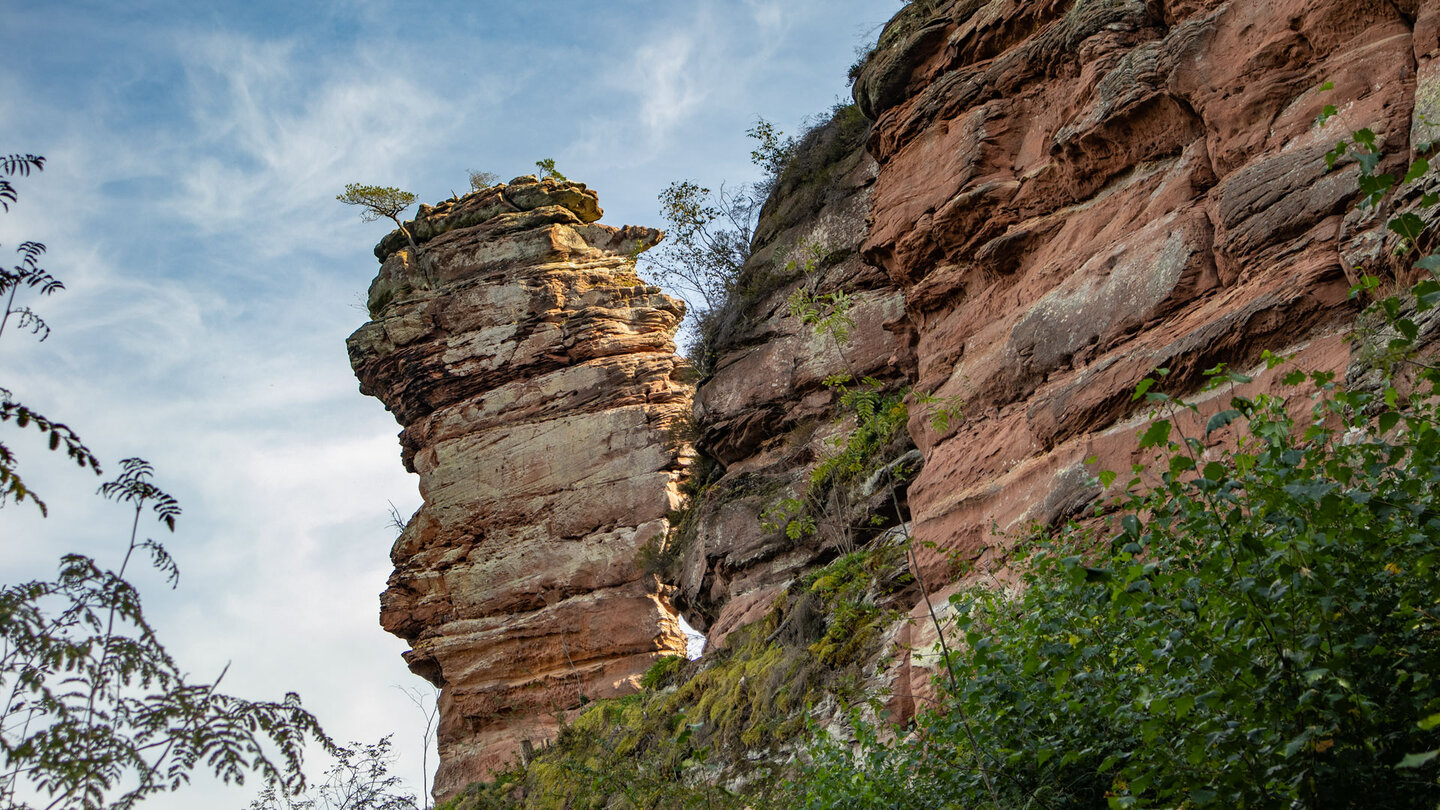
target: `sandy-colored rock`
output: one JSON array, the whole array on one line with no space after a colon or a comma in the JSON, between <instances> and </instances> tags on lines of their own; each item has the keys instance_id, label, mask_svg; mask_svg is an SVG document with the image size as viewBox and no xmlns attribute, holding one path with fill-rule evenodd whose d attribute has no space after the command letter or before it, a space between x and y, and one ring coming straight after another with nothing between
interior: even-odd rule
<instances>
[{"instance_id":1,"label":"sandy-colored rock","mask_svg":"<svg viewBox=\"0 0 1440 810\"><path fill-rule=\"evenodd\" d=\"M692 393L672 343L684 307L635 276L634 254L661 239L657 230L594 225L600 214L595 194L582 185L524 178L424 209L410 227L421 246L417 257L397 231L376 248L384 262L369 295L373 319L349 340L350 357L364 393L379 397L402 425L403 461L419 478L424 502L391 550L395 570L381 599L381 624L413 645L405 657L413 670L442 688L436 797L449 796L519 755L524 740L538 746L554 736L559 719L589 700L626 694L656 657L686 650L667 587L637 565L642 547L669 532L668 514L679 505L677 482L691 453L672 428L687 416Z\"/></svg>"}]
</instances>

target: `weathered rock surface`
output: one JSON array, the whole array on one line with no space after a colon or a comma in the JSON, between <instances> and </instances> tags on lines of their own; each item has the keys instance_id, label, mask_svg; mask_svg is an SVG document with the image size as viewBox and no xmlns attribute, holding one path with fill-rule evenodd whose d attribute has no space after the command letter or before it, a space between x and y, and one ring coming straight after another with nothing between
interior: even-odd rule
<instances>
[{"instance_id":1,"label":"weathered rock surface","mask_svg":"<svg viewBox=\"0 0 1440 810\"><path fill-rule=\"evenodd\" d=\"M1221 362L1250 370L1265 350L1296 354L1295 365L1344 372L1349 350L1341 338L1358 310L1346 297L1359 265L1368 273L1394 274L1382 213L1356 212L1358 165L1345 161L1328 171L1323 156L1347 132L1367 126L1384 138L1388 170L1401 169L1431 139L1440 82L1440 8L1433 3L1330 0L919 0L893 19L854 88L858 104L876 120L868 147L878 166L863 257L884 270L903 292L915 346L917 391L965 401L967 420L938 433L912 410L910 430L926 461L909 494L913 515L923 571L935 582L947 574L953 555L1002 566L1013 534L1033 521L1052 524L1076 513L1097 497L1083 460L1097 454L1102 468L1127 470L1145 413L1129 396L1136 382L1157 367L1168 367L1171 390L1195 391L1203 370ZM1326 103L1340 113L1323 131L1314 122ZM1269 375L1256 385L1278 387Z\"/></svg>"},{"instance_id":2,"label":"weathered rock surface","mask_svg":"<svg viewBox=\"0 0 1440 810\"><path fill-rule=\"evenodd\" d=\"M758 223L754 250L738 285L746 291L722 314L713 372L700 386L695 405L699 450L718 463L692 504L679 537L678 597L689 619L706 632L710 645L723 645L727 633L766 614L779 593L799 574L883 532L901 519L885 493L871 493L874 504L851 498L838 511L851 513L819 525L813 535L793 539L761 516L787 498L804 498L810 485L810 472L822 458L835 452L830 439L854 426L838 406L839 395L823 383L837 373L877 379L886 390L897 390L913 367L904 300L896 284L857 253L865 233L875 166L863 149L869 123L852 107L839 109L831 122L811 132L778 182ZM845 341L820 333L790 312L790 294L801 288L819 296L843 290L850 296L853 327ZM880 518L861 527L851 525L861 512L869 519ZM909 449L908 436L892 450L897 456Z\"/></svg>"},{"instance_id":3,"label":"weathered rock surface","mask_svg":"<svg viewBox=\"0 0 1440 810\"><path fill-rule=\"evenodd\" d=\"M689 413L692 392L672 342L684 306L636 277L633 256L662 237L654 229L594 225L601 213L594 193L578 184L522 179L427 208L408 226L421 246L417 257L397 230L376 249L384 264L370 291L371 320L352 335L347 346L362 392L380 398L400 422L404 464L419 475L423 503L391 550L395 570L381 599L381 625L410 642L409 667L442 688L436 796L448 796L519 755L524 740L539 744L553 736L559 719L588 700L627 694L656 657L686 650L666 588L636 564L641 547L669 530L667 514L678 505L677 480L691 455L672 427Z\"/></svg>"},{"instance_id":4,"label":"weathered rock surface","mask_svg":"<svg viewBox=\"0 0 1440 810\"><path fill-rule=\"evenodd\" d=\"M1201 413L1179 417L1192 434L1224 396L1197 394L1205 370L1221 362L1256 374L1246 393L1279 390L1281 373L1263 370L1262 351L1294 355L1290 366L1365 376L1346 340L1360 306L1346 294L1359 273L1400 276L1383 211L1356 211L1358 165L1346 159L1328 170L1323 156L1344 133L1367 126L1381 136L1393 173L1440 139L1440 5L1414 0L914 0L889 23L854 88L857 107L875 123L838 121L801 151L802 170L784 175L761 221L754 250L693 409L704 470L674 541L673 598L715 643L771 611L779 593L813 567L868 539L853 518L873 519L876 536L911 520L920 572L942 612L959 562L1003 579L1013 538L1032 523L1055 524L1082 513L1100 494L1091 474L1140 461L1134 436L1152 416L1130 396L1138 379L1168 367L1167 388L1196 397ZM445 686L440 792L449 792L553 728L553 719L586 698L619 693L657 652L682 649L663 586L645 581L632 564L641 543L668 529L677 478L689 457L665 435L689 408L670 343L680 307L633 277L627 255L657 234L595 225L600 209L586 188L529 180L425 210L411 229L423 247L417 260L397 232L376 248L384 264L370 295L375 317L350 342L363 390L381 397L401 421L405 462L421 474L426 504L399 539L382 621L414 644L411 666ZM838 372L876 378L885 393L911 386L909 436L882 449L876 464L918 471L906 489L853 484L811 535L792 539L761 518L786 497L805 497L813 470L851 425L824 379ZM794 290L850 295L854 330L844 346L801 323L786 303ZM893 719L911 714L929 690L927 661L893 655ZM922 601L885 641L924 653L937 637ZM924 397L964 402L964 416L937 430ZM1327 103L1340 113L1323 131L1313 122ZM810 273L797 269L813 252L823 257Z\"/></svg>"}]
</instances>

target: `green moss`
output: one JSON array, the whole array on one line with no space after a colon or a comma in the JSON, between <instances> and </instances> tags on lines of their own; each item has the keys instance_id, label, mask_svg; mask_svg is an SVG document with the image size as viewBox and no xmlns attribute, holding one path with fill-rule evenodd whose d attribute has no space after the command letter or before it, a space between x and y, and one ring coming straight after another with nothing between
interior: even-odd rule
<instances>
[{"instance_id":1,"label":"green moss","mask_svg":"<svg viewBox=\"0 0 1440 810\"><path fill-rule=\"evenodd\" d=\"M686 659L682 656L666 656L656 661L642 677L641 686L647 689L660 689L671 684L686 664Z\"/></svg>"},{"instance_id":2,"label":"green moss","mask_svg":"<svg viewBox=\"0 0 1440 810\"><path fill-rule=\"evenodd\" d=\"M490 808L727 808L788 806L784 756L754 762L745 755L758 751L781 751L805 741L809 707L840 691L857 698L855 685L864 681L863 664L875 655L885 626L895 616L876 602L904 585L895 564L904 557L901 547L890 546L848 554L800 581L776 599L769 615L728 635L725 648L708 656L702 667L675 657L660 660L643 676L647 691L619 699L597 701L563 729L556 741L525 768L502 776L503 782L474 786L441 810L480 810ZM721 764L748 769L749 786L738 795L710 783Z\"/></svg>"}]
</instances>

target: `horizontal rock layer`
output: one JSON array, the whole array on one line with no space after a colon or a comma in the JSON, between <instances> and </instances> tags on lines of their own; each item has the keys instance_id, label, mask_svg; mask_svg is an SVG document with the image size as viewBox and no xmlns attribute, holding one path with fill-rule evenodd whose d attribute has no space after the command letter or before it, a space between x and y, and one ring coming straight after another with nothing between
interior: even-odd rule
<instances>
[{"instance_id":1,"label":"horizontal rock layer","mask_svg":"<svg viewBox=\"0 0 1440 810\"><path fill-rule=\"evenodd\" d=\"M955 556L1002 565L1014 534L1033 521L1050 524L1073 515L1097 496L1085 458L1098 454L1101 468L1128 470L1145 411L1130 400L1134 384L1157 367L1168 367L1171 390L1195 390L1203 370L1222 362L1249 370L1266 350L1296 353L1295 365L1343 372L1349 353L1342 339L1357 310L1346 294L1358 271L1392 276L1383 214L1356 210L1358 166L1349 160L1327 170L1324 153L1351 130L1367 127L1381 135L1388 155L1380 170L1401 171L1434 136L1440 97L1440 6L1416 2L1357 3L1346 0L923 0L909 5L889 24L854 88L857 102L876 122L867 145L878 166L863 257L882 268L904 293L920 392L964 400L968 418L939 432L913 411L910 429L926 460L909 493L924 574L939 581ZM1315 118L1330 103L1340 112L1322 131ZM1265 376L1257 391L1279 385Z\"/></svg>"},{"instance_id":2,"label":"horizontal rock layer","mask_svg":"<svg viewBox=\"0 0 1440 810\"><path fill-rule=\"evenodd\" d=\"M412 669L441 687L437 797L448 796L519 755L524 741L540 744L554 735L559 718L589 700L626 694L656 657L686 649L666 588L636 564L643 545L668 532L667 514L678 505L676 482L690 456L675 427L690 410L692 387L683 378L672 340L684 306L638 279L633 257L662 238L655 229L600 226L597 197L582 185L523 178L423 210L408 227L422 247L416 253L398 231L376 248L384 263L369 292L372 317L347 343L363 393L380 398L404 428L400 436L405 466L419 475L423 504L391 549L395 570L381 599L381 624L413 645L405 657Z\"/></svg>"},{"instance_id":3,"label":"horizontal rock layer","mask_svg":"<svg viewBox=\"0 0 1440 810\"><path fill-rule=\"evenodd\" d=\"M835 450L831 440L854 426L853 416L839 406L839 394L824 383L836 374L873 378L891 393L903 385L913 365L904 299L896 284L857 252L865 236L876 166L863 149L870 123L853 108L843 108L803 139L758 219L753 251L737 286L743 291L717 317L714 369L696 394L697 446L716 466L696 496L679 537L679 561L675 577L688 618L707 633L709 644L719 647L734 628L765 616L778 594L799 575L893 526L899 518L887 493L870 493L878 504L852 497L826 505L846 514L818 526L814 535L794 539L761 516L787 498L805 498L813 468ZM849 295L851 328L844 341L818 331L792 312L788 299L799 289L821 297L841 291ZM907 441L894 454L910 449Z\"/></svg>"}]
</instances>

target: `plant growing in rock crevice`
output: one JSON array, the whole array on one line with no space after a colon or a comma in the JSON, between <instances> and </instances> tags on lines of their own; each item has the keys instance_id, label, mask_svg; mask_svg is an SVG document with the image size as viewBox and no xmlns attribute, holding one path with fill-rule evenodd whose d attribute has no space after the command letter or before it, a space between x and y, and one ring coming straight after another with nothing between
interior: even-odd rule
<instances>
[{"instance_id":1,"label":"plant growing in rock crevice","mask_svg":"<svg viewBox=\"0 0 1440 810\"><path fill-rule=\"evenodd\" d=\"M782 499L760 515L765 530L782 533L793 542L820 533L827 544L848 552L858 547L857 535L873 536L886 526L906 519L899 496L887 498L863 479L884 471L884 480L876 483L891 490L902 488L913 469L890 468L911 447L905 427L909 417L907 388L894 389L869 376L857 380L846 350L856 324L852 312L856 302L844 285L821 292L822 279L833 254L817 243L796 248L805 261L790 260L786 268L804 280L786 300L790 316L823 341L831 343L844 369L826 377L821 384L831 392L836 407L837 423L846 427L828 440L830 448L811 469L804 494ZM893 506L894 514L881 514Z\"/></svg>"}]
</instances>

